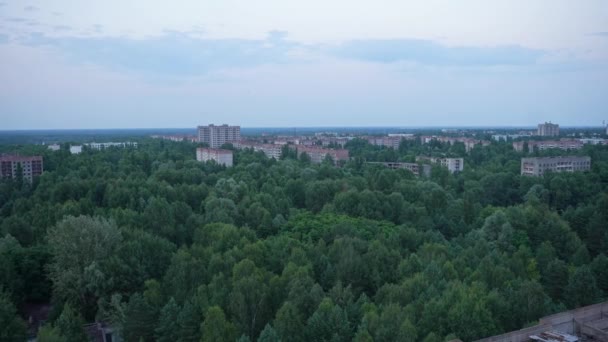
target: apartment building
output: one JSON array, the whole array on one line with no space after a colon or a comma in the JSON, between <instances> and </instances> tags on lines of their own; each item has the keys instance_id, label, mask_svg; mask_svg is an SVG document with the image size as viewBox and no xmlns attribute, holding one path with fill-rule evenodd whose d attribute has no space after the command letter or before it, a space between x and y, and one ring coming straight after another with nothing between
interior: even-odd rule
<instances>
[{"instance_id":1,"label":"apartment building","mask_svg":"<svg viewBox=\"0 0 608 342\"><path fill-rule=\"evenodd\" d=\"M240 126L230 126L226 124L220 125L218 126L211 124L207 126L198 126L198 142L206 143L212 148L217 148L221 147L224 143L233 143L241 140Z\"/></svg>"},{"instance_id":2,"label":"apartment building","mask_svg":"<svg viewBox=\"0 0 608 342\"><path fill-rule=\"evenodd\" d=\"M457 137L435 136L422 136L421 139L422 143L427 144L434 140L444 143L448 143L452 145L459 142L463 143L465 146L465 152L469 152L477 145L486 146L490 145L490 141L464 137Z\"/></svg>"},{"instance_id":3,"label":"apartment building","mask_svg":"<svg viewBox=\"0 0 608 342\"><path fill-rule=\"evenodd\" d=\"M298 145L290 148L296 148L298 159L305 152L310 158L312 163L322 163L329 155L333 160L335 165L338 165L340 162L349 160L349 151L345 149L327 149L323 148Z\"/></svg>"},{"instance_id":4,"label":"apartment building","mask_svg":"<svg viewBox=\"0 0 608 342\"><path fill-rule=\"evenodd\" d=\"M32 183L33 177L42 175L43 169L43 160L42 156L30 156L8 155L2 155L0 158L0 177L5 178L15 178L20 165L23 179Z\"/></svg>"},{"instance_id":5,"label":"apartment building","mask_svg":"<svg viewBox=\"0 0 608 342\"><path fill-rule=\"evenodd\" d=\"M443 167L447 168L451 173L462 172L464 167L464 158L450 158L428 157L420 156L415 158L417 162L429 162L435 164L441 165Z\"/></svg>"},{"instance_id":6,"label":"apartment building","mask_svg":"<svg viewBox=\"0 0 608 342\"><path fill-rule=\"evenodd\" d=\"M559 157L547 157L525 158L521 158L521 174L531 176L541 176L548 172L568 172L589 171L591 166L591 158L587 156L561 156Z\"/></svg>"},{"instance_id":7,"label":"apartment building","mask_svg":"<svg viewBox=\"0 0 608 342\"><path fill-rule=\"evenodd\" d=\"M560 149L565 151L570 150L577 150L582 148L584 144L584 141L570 139L568 140L559 140L537 141L521 141L513 142L513 146L514 150L519 152L523 152L525 144L527 143L529 152L532 152L536 149L540 151L551 149Z\"/></svg>"},{"instance_id":8,"label":"apartment building","mask_svg":"<svg viewBox=\"0 0 608 342\"><path fill-rule=\"evenodd\" d=\"M427 164L410 163L400 162L367 162L367 164L374 165L381 165L391 169L405 169L410 171L416 176L424 175L425 176L430 176L431 167Z\"/></svg>"},{"instance_id":9,"label":"apartment building","mask_svg":"<svg viewBox=\"0 0 608 342\"><path fill-rule=\"evenodd\" d=\"M557 124L553 124L549 122L545 122L544 124L538 124L537 133L538 136L559 136L559 125Z\"/></svg>"},{"instance_id":10,"label":"apartment building","mask_svg":"<svg viewBox=\"0 0 608 342\"><path fill-rule=\"evenodd\" d=\"M137 147L137 142L114 142L98 143L95 142L91 143L87 143L83 145L90 147L88 148L95 150L99 150L106 149L112 147L124 148L129 147Z\"/></svg>"},{"instance_id":11,"label":"apartment building","mask_svg":"<svg viewBox=\"0 0 608 342\"><path fill-rule=\"evenodd\" d=\"M279 160L282 154L283 145L268 144L264 144L252 142L239 141L233 143L233 146L238 149L252 149L255 151L260 151L264 153L269 159L272 158Z\"/></svg>"},{"instance_id":12,"label":"apartment building","mask_svg":"<svg viewBox=\"0 0 608 342\"><path fill-rule=\"evenodd\" d=\"M233 152L230 150L221 149L205 148L197 148L196 153L196 157L197 161L201 162L205 162L213 160L219 165L224 165L227 167L233 167Z\"/></svg>"}]
</instances>

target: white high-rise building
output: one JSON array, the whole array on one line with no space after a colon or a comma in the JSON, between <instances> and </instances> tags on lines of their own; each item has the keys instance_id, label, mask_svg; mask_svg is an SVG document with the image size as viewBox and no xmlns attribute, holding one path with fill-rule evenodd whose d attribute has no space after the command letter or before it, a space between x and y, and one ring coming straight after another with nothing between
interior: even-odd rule
<instances>
[{"instance_id":1,"label":"white high-rise building","mask_svg":"<svg viewBox=\"0 0 608 342\"><path fill-rule=\"evenodd\" d=\"M233 152L229 150L218 149L202 148L197 148L197 161L205 162L213 160L220 165L224 165L228 167L233 167Z\"/></svg>"},{"instance_id":2,"label":"white high-rise building","mask_svg":"<svg viewBox=\"0 0 608 342\"><path fill-rule=\"evenodd\" d=\"M198 141L203 143L207 143L211 148L217 148L221 147L224 143L230 143L238 141L241 139L240 126L230 126L226 124L218 126L212 124L207 126L198 126Z\"/></svg>"},{"instance_id":3,"label":"white high-rise building","mask_svg":"<svg viewBox=\"0 0 608 342\"><path fill-rule=\"evenodd\" d=\"M549 122L545 122L544 124L538 124L537 135L540 136L559 136L559 125L557 124L553 124Z\"/></svg>"}]
</instances>

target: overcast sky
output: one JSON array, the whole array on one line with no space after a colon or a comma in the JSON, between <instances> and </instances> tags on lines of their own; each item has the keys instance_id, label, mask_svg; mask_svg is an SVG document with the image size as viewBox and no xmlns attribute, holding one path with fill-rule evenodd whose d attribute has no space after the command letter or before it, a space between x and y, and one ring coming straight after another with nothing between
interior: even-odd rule
<instances>
[{"instance_id":1,"label":"overcast sky","mask_svg":"<svg viewBox=\"0 0 608 342\"><path fill-rule=\"evenodd\" d=\"M77 1L71 0L0 0L0 130L11 129L193 127L200 124L227 123L251 127L333 126L454 126L531 125L548 120L565 125L599 125L608 118L608 0L416 0L298 0L176 0L172 1L130 0Z\"/></svg>"}]
</instances>

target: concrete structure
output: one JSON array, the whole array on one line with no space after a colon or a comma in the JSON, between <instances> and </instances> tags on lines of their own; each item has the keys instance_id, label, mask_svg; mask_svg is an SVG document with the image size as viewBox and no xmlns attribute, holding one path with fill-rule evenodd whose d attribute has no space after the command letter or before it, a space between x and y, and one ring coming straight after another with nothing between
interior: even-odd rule
<instances>
[{"instance_id":1,"label":"concrete structure","mask_svg":"<svg viewBox=\"0 0 608 342\"><path fill-rule=\"evenodd\" d=\"M462 172L464 167L464 158L448 158L428 157L420 156L415 158L417 162L429 162L434 164L438 164L448 169L451 173Z\"/></svg>"},{"instance_id":2,"label":"concrete structure","mask_svg":"<svg viewBox=\"0 0 608 342\"><path fill-rule=\"evenodd\" d=\"M82 145L73 145L75 146L70 146L70 153L73 154L80 154L82 151Z\"/></svg>"},{"instance_id":3,"label":"concrete structure","mask_svg":"<svg viewBox=\"0 0 608 342\"><path fill-rule=\"evenodd\" d=\"M594 138L583 138L578 140L584 144L597 145L608 145L608 139Z\"/></svg>"},{"instance_id":4,"label":"concrete structure","mask_svg":"<svg viewBox=\"0 0 608 342\"><path fill-rule=\"evenodd\" d=\"M435 136L421 136L421 141L425 144L429 143L434 140L439 142L448 143L452 145L459 142L463 143L465 146L465 151L470 152L476 145L487 146L491 145L489 141L471 138L465 137L457 137Z\"/></svg>"},{"instance_id":5,"label":"concrete structure","mask_svg":"<svg viewBox=\"0 0 608 342\"><path fill-rule=\"evenodd\" d=\"M524 146L527 142L529 152L533 152L535 150L543 151L549 149L560 149L565 151L570 150L577 150L583 148L584 142L577 140L570 139L568 140L559 140L537 141L523 141L513 142L513 147L515 151L522 152L524 151Z\"/></svg>"},{"instance_id":6,"label":"concrete structure","mask_svg":"<svg viewBox=\"0 0 608 342\"><path fill-rule=\"evenodd\" d=\"M322 163L329 155L333 160L335 165L338 165L340 162L349 160L349 151L344 149L329 149L314 147L309 147L300 145L292 148L296 148L298 159L305 152L310 158L312 163Z\"/></svg>"},{"instance_id":7,"label":"concrete structure","mask_svg":"<svg viewBox=\"0 0 608 342\"><path fill-rule=\"evenodd\" d=\"M112 147L117 147L121 148L130 147L137 147L137 143L135 142L112 142L100 143L92 142L94 143L91 143L83 144L94 150L100 150Z\"/></svg>"},{"instance_id":8,"label":"concrete structure","mask_svg":"<svg viewBox=\"0 0 608 342\"><path fill-rule=\"evenodd\" d=\"M410 163L400 162L367 162L367 164L376 165L381 165L387 167L391 169L405 169L410 171L416 176L420 176L421 174L425 176L430 176L431 167L427 164Z\"/></svg>"},{"instance_id":9,"label":"concrete structure","mask_svg":"<svg viewBox=\"0 0 608 342\"><path fill-rule=\"evenodd\" d=\"M279 160L282 154L283 145L265 144L250 142L239 141L234 143L233 142L233 146L238 149L251 149L255 151L260 151L264 153L269 159L272 158Z\"/></svg>"},{"instance_id":10,"label":"concrete structure","mask_svg":"<svg viewBox=\"0 0 608 342\"><path fill-rule=\"evenodd\" d=\"M220 148L223 144L236 142L241 140L240 126L230 126L226 124L218 126L211 124L207 126L198 126L198 141L202 143L206 143L212 148Z\"/></svg>"},{"instance_id":11,"label":"concrete structure","mask_svg":"<svg viewBox=\"0 0 608 342\"><path fill-rule=\"evenodd\" d=\"M52 151L59 151L60 149L60 145L58 144L50 144L52 145L48 145L48 149Z\"/></svg>"},{"instance_id":12,"label":"concrete structure","mask_svg":"<svg viewBox=\"0 0 608 342\"><path fill-rule=\"evenodd\" d=\"M496 135L492 135L492 140L497 141L503 141L514 140L520 138L525 137L528 135L512 134L494 134Z\"/></svg>"},{"instance_id":13,"label":"concrete structure","mask_svg":"<svg viewBox=\"0 0 608 342\"><path fill-rule=\"evenodd\" d=\"M383 146L395 149L398 149L401 143L401 141L407 139L399 136L393 137L388 136L390 137L367 137L366 139L371 145L378 146Z\"/></svg>"},{"instance_id":14,"label":"concrete structure","mask_svg":"<svg viewBox=\"0 0 608 342\"><path fill-rule=\"evenodd\" d=\"M43 172L43 160L42 156L30 156L8 155L2 155L0 158L0 178L16 178L19 165L21 168L21 172L24 179L32 183L33 177L40 176Z\"/></svg>"},{"instance_id":15,"label":"concrete structure","mask_svg":"<svg viewBox=\"0 0 608 342\"><path fill-rule=\"evenodd\" d=\"M608 342L608 302L605 302L540 318L538 325L512 332L479 340L476 342L518 342L529 341L532 336L537 336L549 332L559 332L565 334L588 338L602 342Z\"/></svg>"},{"instance_id":16,"label":"concrete structure","mask_svg":"<svg viewBox=\"0 0 608 342\"><path fill-rule=\"evenodd\" d=\"M561 157L548 157L526 158L521 158L521 174L529 176L541 176L548 172L568 172L589 171L590 169L591 158L587 156L563 156Z\"/></svg>"},{"instance_id":17,"label":"concrete structure","mask_svg":"<svg viewBox=\"0 0 608 342\"><path fill-rule=\"evenodd\" d=\"M198 137L196 137L192 135L151 135L151 138L156 139L160 139L172 141L177 142L185 141L194 142L198 142Z\"/></svg>"},{"instance_id":18,"label":"concrete structure","mask_svg":"<svg viewBox=\"0 0 608 342\"><path fill-rule=\"evenodd\" d=\"M211 160L215 161L218 165L224 165L227 167L233 167L233 152L230 150L219 149L203 148L197 148L196 155L197 161L204 162L211 161Z\"/></svg>"},{"instance_id":19,"label":"concrete structure","mask_svg":"<svg viewBox=\"0 0 608 342\"><path fill-rule=\"evenodd\" d=\"M544 124L538 124L537 135L540 136L559 136L559 125L557 124L553 124L549 122L545 122Z\"/></svg>"}]
</instances>

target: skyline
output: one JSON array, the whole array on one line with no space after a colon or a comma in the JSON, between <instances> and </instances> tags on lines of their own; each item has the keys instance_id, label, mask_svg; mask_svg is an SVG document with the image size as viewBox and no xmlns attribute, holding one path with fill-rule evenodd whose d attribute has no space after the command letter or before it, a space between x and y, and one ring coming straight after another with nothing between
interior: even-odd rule
<instances>
[{"instance_id":1,"label":"skyline","mask_svg":"<svg viewBox=\"0 0 608 342\"><path fill-rule=\"evenodd\" d=\"M273 0L251 3L235 0L212 4L184 0L172 5L155 1L107 2L31 1L12 3L0 1L0 113L4 129L178 128L213 122L236 123L246 127L382 126L532 126L548 120L564 126L599 126L608 116L608 24L608 2L592 0L578 2L541 0L531 4L524 1L499 1L488 4L480 0L411 2L334 1L330 5L317 0L289 5Z\"/></svg>"}]
</instances>

